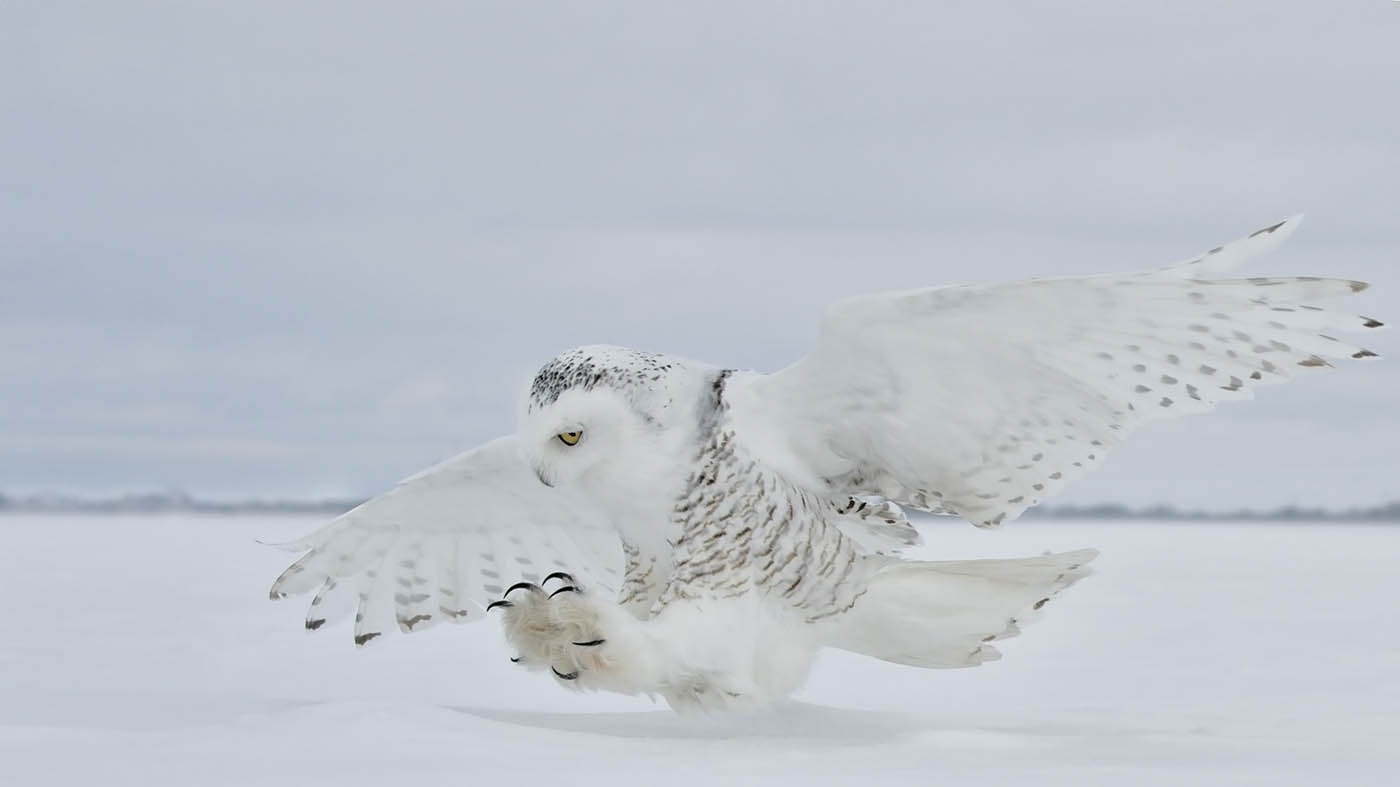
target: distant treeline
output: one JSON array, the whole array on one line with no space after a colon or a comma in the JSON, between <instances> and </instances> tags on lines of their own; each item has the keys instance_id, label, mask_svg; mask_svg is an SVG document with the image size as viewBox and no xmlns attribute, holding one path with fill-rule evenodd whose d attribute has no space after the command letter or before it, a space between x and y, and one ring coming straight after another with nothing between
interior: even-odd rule
<instances>
[{"instance_id":1,"label":"distant treeline","mask_svg":"<svg viewBox=\"0 0 1400 787\"><path fill-rule=\"evenodd\" d=\"M1358 507L1339 510L1291 505L1268 509L1238 509L1223 511L1211 511L1195 509L1183 509L1161 504L1144 507L1133 507L1121 504L1069 505L1042 506L1028 511L1026 517L1061 519L1140 519L1196 521L1206 520L1279 521L1396 522L1400 522L1400 500L1390 503L1368 507Z\"/></svg>"},{"instance_id":2,"label":"distant treeline","mask_svg":"<svg viewBox=\"0 0 1400 787\"><path fill-rule=\"evenodd\" d=\"M266 500L214 501L200 500L181 493L152 493L127 495L106 499L88 499L58 495L38 495L23 497L10 497L0 493L0 511L35 513L202 513L225 514L312 514L338 515L358 505L361 500Z\"/></svg>"},{"instance_id":3,"label":"distant treeline","mask_svg":"<svg viewBox=\"0 0 1400 787\"><path fill-rule=\"evenodd\" d=\"M308 501L293 500L205 501L180 493L129 494L111 499L97 500L58 495L11 497L0 494L0 512L53 513L180 513L238 514L311 514L333 516L345 512L363 501L350 499ZM1388 504L1339 510L1314 507L1284 506L1268 510L1244 509L1221 511L1182 509L1167 505L1136 507L1110 503L1090 505L1051 505L1031 509L1025 516L1046 519L1097 519L1285 521L1400 522L1400 500Z\"/></svg>"}]
</instances>

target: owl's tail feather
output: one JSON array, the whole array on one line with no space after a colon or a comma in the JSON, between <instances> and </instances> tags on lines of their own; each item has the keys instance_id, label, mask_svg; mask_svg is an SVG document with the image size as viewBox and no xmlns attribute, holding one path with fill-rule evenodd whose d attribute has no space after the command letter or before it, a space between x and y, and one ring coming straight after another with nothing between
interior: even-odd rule
<instances>
[{"instance_id":1,"label":"owl's tail feather","mask_svg":"<svg viewBox=\"0 0 1400 787\"><path fill-rule=\"evenodd\" d=\"M852 609L836 619L827 645L897 663L928 668L972 667L1001 657L991 642L1014 636L1056 595L1091 572L1087 564L1097 556L1097 550L1085 549L1030 558L926 562L910 561L896 562L878 571Z\"/></svg>"}]
</instances>

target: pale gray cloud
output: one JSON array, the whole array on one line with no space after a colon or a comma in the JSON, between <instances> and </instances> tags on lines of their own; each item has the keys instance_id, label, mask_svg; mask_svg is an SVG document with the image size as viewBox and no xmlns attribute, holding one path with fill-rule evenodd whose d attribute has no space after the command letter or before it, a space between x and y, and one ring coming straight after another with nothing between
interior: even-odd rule
<instances>
[{"instance_id":1,"label":"pale gray cloud","mask_svg":"<svg viewBox=\"0 0 1400 787\"><path fill-rule=\"evenodd\" d=\"M776 369L803 351L823 304L846 293L964 281L1163 265L1302 209L1310 219L1268 268L1369 278L1378 285L1357 307L1382 317L1400 315L1395 259L1400 243L1400 110L1390 98L1400 66L1400 5L1383 0L1131 3L1067 0L1054 3L412 3L34 3L0 9L0 435L0 489L96 492L172 485L211 495L371 493L425 463L511 427L514 395L534 364L568 346L601 341L668 350L731 365ZM1385 363L1304 382L1218 416L1148 431L1069 499L1175 500L1190 505L1369 502L1393 497L1400 372Z\"/></svg>"}]
</instances>

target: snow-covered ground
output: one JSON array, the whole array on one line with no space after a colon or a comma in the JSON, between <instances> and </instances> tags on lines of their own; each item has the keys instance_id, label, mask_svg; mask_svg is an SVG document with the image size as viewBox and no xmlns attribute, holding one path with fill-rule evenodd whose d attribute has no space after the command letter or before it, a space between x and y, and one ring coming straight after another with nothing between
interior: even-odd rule
<instances>
[{"instance_id":1,"label":"snow-covered ground","mask_svg":"<svg viewBox=\"0 0 1400 787\"><path fill-rule=\"evenodd\" d=\"M823 656L797 702L758 716L678 717L648 700L568 693L546 678L514 669L492 622L434 629L356 651L346 625L309 635L301 629L304 599L270 603L264 594L288 557L253 541L291 537L317 524L305 518L9 516L0 517L0 593L7 614L0 640L0 783L7 785L423 785L892 784L1358 784L1400 784L1400 573L1400 527L1023 522L990 534L947 521L925 527L928 557L1019 555L1084 546L1101 547L1098 573L1050 605L1043 619L1004 647L1005 659L970 671L921 671L834 652Z\"/></svg>"}]
</instances>

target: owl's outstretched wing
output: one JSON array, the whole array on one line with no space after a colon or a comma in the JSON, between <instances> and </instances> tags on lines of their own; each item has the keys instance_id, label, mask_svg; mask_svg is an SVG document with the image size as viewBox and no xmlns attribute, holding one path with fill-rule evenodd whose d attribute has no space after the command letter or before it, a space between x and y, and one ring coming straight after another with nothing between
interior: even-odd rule
<instances>
[{"instance_id":1,"label":"owl's outstretched wing","mask_svg":"<svg viewBox=\"0 0 1400 787\"><path fill-rule=\"evenodd\" d=\"M269 591L273 599L315 591L305 626L312 631L355 609L354 643L363 645L396 627L405 632L422 630L442 621L470 620L482 617L484 606L517 580L538 581L553 571L567 571L587 586L615 590L619 583L622 555L619 537L606 518L586 501L541 483L518 453L515 437L503 437L443 462L401 482L394 489L351 510L301 540L282 546L306 553L283 572Z\"/></svg>"},{"instance_id":2,"label":"owl's outstretched wing","mask_svg":"<svg viewBox=\"0 0 1400 787\"><path fill-rule=\"evenodd\" d=\"M1297 221L1290 219L1193 259L1157 271L918 290L853 298L834 304L826 314L818 347L799 362L774 374L749 378L732 396L736 417L764 432L776 465L840 491L878 495L921 509L959 515L980 526L993 526L1015 517L1101 462L1108 450L1142 422L1211 410L1218 401L1251 398L1254 388L1330 367L1329 359L1369 358L1375 354L1337 338L1339 332L1380 327L1379 321L1322 309L1305 301L1359 292L1365 283L1316 277L1210 278L1279 241Z\"/></svg>"}]
</instances>

